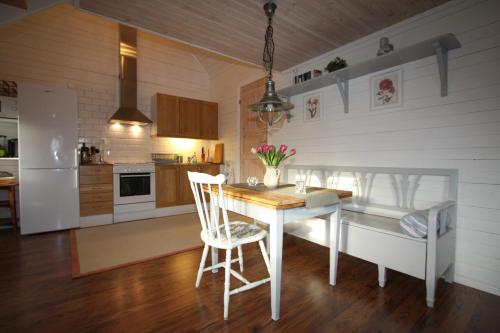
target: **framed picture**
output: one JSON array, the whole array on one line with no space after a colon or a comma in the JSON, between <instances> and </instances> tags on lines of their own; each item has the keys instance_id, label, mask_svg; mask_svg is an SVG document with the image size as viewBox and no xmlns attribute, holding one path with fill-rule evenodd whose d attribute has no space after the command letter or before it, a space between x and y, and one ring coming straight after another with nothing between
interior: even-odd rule
<instances>
[{"instance_id":1,"label":"framed picture","mask_svg":"<svg viewBox=\"0 0 500 333\"><path fill-rule=\"evenodd\" d=\"M17 98L17 83L13 81L10 81L0 80L0 96L3 96Z\"/></svg>"},{"instance_id":2,"label":"framed picture","mask_svg":"<svg viewBox=\"0 0 500 333\"><path fill-rule=\"evenodd\" d=\"M313 121L321 119L322 107L322 98L321 93L313 93L315 94L310 94L303 97L303 105L304 121Z\"/></svg>"},{"instance_id":3,"label":"framed picture","mask_svg":"<svg viewBox=\"0 0 500 333\"><path fill-rule=\"evenodd\" d=\"M402 68L397 70L388 72L372 76L370 79L370 109L373 111L388 108L402 106L403 102L402 79Z\"/></svg>"}]
</instances>

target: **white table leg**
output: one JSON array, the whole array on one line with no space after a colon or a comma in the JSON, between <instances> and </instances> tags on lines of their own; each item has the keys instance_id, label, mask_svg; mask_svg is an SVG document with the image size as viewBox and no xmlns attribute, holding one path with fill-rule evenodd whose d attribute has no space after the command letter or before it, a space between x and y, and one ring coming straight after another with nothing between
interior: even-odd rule
<instances>
[{"instance_id":1,"label":"white table leg","mask_svg":"<svg viewBox=\"0 0 500 333\"><path fill-rule=\"evenodd\" d=\"M214 216L215 216L214 220L212 224L212 231L216 229L219 223L219 213L220 209L218 206L214 206ZM216 265L218 262L218 250L215 246L211 246L211 260L212 266ZM214 268L216 269L212 269L212 273L216 273L218 272L218 268Z\"/></svg>"},{"instance_id":2,"label":"white table leg","mask_svg":"<svg viewBox=\"0 0 500 333\"><path fill-rule=\"evenodd\" d=\"M269 232L268 224L261 222L255 219L253 219L255 225L259 225L262 229L264 227L263 224L265 225L266 230L268 230ZM266 248L268 255L270 252L270 245L269 247L270 240L270 236L268 232L268 235L266 237Z\"/></svg>"},{"instance_id":3,"label":"white table leg","mask_svg":"<svg viewBox=\"0 0 500 333\"><path fill-rule=\"evenodd\" d=\"M278 216L277 221L270 224L270 255L271 277L271 298L272 320L279 320L280 314L280 304L281 282L282 260L283 232L283 212L278 212Z\"/></svg>"},{"instance_id":4,"label":"white table leg","mask_svg":"<svg viewBox=\"0 0 500 333\"><path fill-rule=\"evenodd\" d=\"M384 286L385 288L386 278L386 267L379 264L378 267L378 276L379 286L383 288Z\"/></svg>"},{"instance_id":5,"label":"white table leg","mask_svg":"<svg viewBox=\"0 0 500 333\"><path fill-rule=\"evenodd\" d=\"M332 286L336 284L336 280L338 263L338 254L340 233L341 217L341 201L337 206L336 211L330 215L330 277L329 282Z\"/></svg>"}]
</instances>

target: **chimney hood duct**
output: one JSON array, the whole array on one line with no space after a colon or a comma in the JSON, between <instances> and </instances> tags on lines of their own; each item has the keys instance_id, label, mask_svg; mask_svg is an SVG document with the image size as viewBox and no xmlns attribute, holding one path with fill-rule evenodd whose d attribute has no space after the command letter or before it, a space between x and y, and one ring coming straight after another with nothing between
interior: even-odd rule
<instances>
[{"instance_id":1,"label":"chimney hood duct","mask_svg":"<svg viewBox=\"0 0 500 333\"><path fill-rule=\"evenodd\" d=\"M119 108L112 116L109 120L110 123L117 123L135 125L147 125L153 122L141 112L137 108L137 34L137 30L123 25L119 25L120 50L119 55L120 71L119 75L120 83L120 104Z\"/></svg>"}]
</instances>

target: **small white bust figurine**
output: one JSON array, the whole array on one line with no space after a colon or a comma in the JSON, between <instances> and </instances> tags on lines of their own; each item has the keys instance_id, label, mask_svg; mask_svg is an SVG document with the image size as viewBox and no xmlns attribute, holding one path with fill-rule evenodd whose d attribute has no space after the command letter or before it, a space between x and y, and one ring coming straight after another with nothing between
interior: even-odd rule
<instances>
[{"instance_id":1,"label":"small white bust figurine","mask_svg":"<svg viewBox=\"0 0 500 333\"><path fill-rule=\"evenodd\" d=\"M377 52L377 56L383 55L393 51L394 49L393 45L389 42L389 38L385 37L381 37L379 43L380 46L378 51Z\"/></svg>"}]
</instances>

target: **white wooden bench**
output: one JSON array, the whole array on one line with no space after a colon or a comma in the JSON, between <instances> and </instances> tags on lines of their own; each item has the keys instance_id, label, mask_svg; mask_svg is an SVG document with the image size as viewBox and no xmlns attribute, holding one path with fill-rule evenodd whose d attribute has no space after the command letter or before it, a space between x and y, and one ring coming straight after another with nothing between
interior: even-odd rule
<instances>
[{"instance_id":1,"label":"white wooden bench","mask_svg":"<svg viewBox=\"0 0 500 333\"><path fill-rule=\"evenodd\" d=\"M391 269L425 280L427 291L426 301L429 307L433 307L436 284L440 277L451 283L454 279L454 269L456 230L457 170L449 169L428 169L330 166L286 165L283 174L283 182L294 183L298 179L305 180L307 186L319 186L353 191L353 198L343 201L342 219L339 250L345 253L377 264L379 285L384 288L386 281L386 268ZM285 232L325 246L329 245L329 219L316 218L296 222L285 225ZM400 218L404 215L417 209L429 209L427 238L415 238L405 234L399 224ZM438 214L450 214L451 222L448 228L438 226Z\"/></svg>"}]
</instances>

